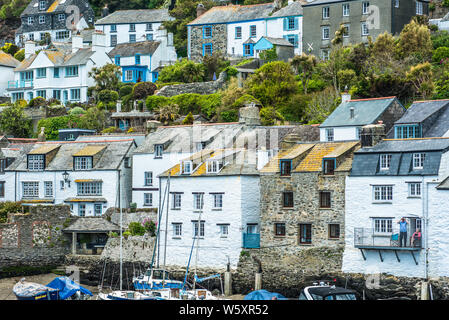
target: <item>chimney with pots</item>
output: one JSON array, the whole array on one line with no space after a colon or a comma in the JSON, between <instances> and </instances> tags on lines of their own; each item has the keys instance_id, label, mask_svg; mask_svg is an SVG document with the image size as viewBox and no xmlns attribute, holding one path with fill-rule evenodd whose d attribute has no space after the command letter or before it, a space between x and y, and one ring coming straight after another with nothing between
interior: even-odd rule
<instances>
[{"instance_id":1,"label":"chimney with pots","mask_svg":"<svg viewBox=\"0 0 449 320\"><path fill-rule=\"evenodd\" d=\"M196 11L197 15L196 16L198 17L205 13L206 11L206 10L203 4L201 3L200 2L197 6Z\"/></svg>"},{"instance_id":2,"label":"chimney with pots","mask_svg":"<svg viewBox=\"0 0 449 320\"><path fill-rule=\"evenodd\" d=\"M351 100L351 94L349 94L347 86L346 85L345 90L341 95L341 101L342 99L341 103L345 103Z\"/></svg>"},{"instance_id":3,"label":"chimney with pots","mask_svg":"<svg viewBox=\"0 0 449 320\"><path fill-rule=\"evenodd\" d=\"M78 32L72 36L72 53L74 53L80 49L84 48L83 47L83 39L79 32Z\"/></svg>"},{"instance_id":4,"label":"chimney with pots","mask_svg":"<svg viewBox=\"0 0 449 320\"><path fill-rule=\"evenodd\" d=\"M372 124L364 126L361 129L360 137L361 139L361 146L364 147L373 147L384 139L386 134L385 133L385 126L382 121L380 121L376 124Z\"/></svg>"}]
</instances>

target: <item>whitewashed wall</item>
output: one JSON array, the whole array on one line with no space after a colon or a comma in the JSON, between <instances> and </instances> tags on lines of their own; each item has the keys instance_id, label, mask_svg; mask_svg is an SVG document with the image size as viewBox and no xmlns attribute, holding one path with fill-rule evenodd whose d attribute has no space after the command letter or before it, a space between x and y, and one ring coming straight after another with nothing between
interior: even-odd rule
<instances>
[{"instance_id":1,"label":"whitewashed wall","mask_svg":"<svg viewBox=\"0 0 449 320\"><path fill-rule=\"evenodd\" d=\"M105 34L107 38L106 42L108 47L112 49L110 37L112 35L117 35L117 44L124 43L128 43L130 34L136 34L136 42L141 41L146 41L146 34L153 34L153 39L155 39L157 30L161 26L162 22L153 22L152 25L152 31L146 31L146 23L139 23L135 24L135 32L129 32L129 24L116 24L117 32L111 32L111 25L95 25L95 29L101 31ZM129 22L132 23L132 21Z\"/></svg>"},{"instance_id":2,"label":"whitewashed wall","mask_svg":"<svg viewBox=\"0 0 449 320\"><path fill-rule=\"evenodd\" d=\"M7 94L8 82L14 80L14 68L2 66L0 66L0 72L1 76L0 81L0 96L4 96Z\"/></svg>"},{"instance_id":3,"label":"whitewashed wall","mask_svg":"<svg viewBox=\"0 0 449 320\"><path fill-rule=\"evenodd\" d=\"M360 140L357 136L357 127L355 126L350 126L346 127L334 127L334 141L356 140ZM320 128L320 141L324 142L327 141L326 133L326 129L330 129L328 128Z\"/></svg>"}]
</instances>

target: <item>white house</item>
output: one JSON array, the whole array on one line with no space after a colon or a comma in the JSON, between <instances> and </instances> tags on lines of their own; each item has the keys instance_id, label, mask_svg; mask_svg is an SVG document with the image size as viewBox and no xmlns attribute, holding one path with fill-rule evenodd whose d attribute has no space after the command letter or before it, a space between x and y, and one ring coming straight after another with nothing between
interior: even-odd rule
<instances>
[{"instance_id":1,"label":"white house","mask_svg":"<svg viewBox=\"0 0 449 320\"><path fill-rule=\"evenodd\" d=\"M175 63L177 59L176 51L171 37L169 37L165 28L161 27L155 33L154 40L148 40L131 43L121 43L116 45L108 54L115 64L121 67L122 73L122 82L131 82L148 81L155 82L158 78L159 70L163 67Z\"/></svg>"},{"instance_id":2,"label":"white house","mask_svg":"<svg viewBox=\"0 0 449 320\"><path fill-rule=\"evenodd\" d=\"M447 212L449 183L447 177L449 173L449 138L420 138L409 140L386 140L370 148L364 148L355 153L351 173L346 179L345 198L346 202L345 223L345 246L342 269L346 273L356 273L373 274L386 273L398 276L427 278L428 277L449 276L446 266L449 258L449 244L446 235L446 230L449 223ZM403 216L407 222L406 246L400 246L399 227L398 222ZM417 228L421 230L421 237L413 244L412 237Z\"/></svg>"},{"instance_id":3,"label":"white house","mask_svg":"<svg viewBox=\"0 0 449 320\"><path fill-rule=\"evenodd\" d=\"M388 97L364 99L359 99L351 100L350 94L344 93L342 96L342 102L326 119L320 126L320 141L327 142L335 141L356 140L360 139L361 128L366 125L375 124L379 122L383 123L387 133L393 126L395 121L399 119L404 114L405 109L396 97Z\"/></svg>"},{"instance_id":4,"label":"white house","mask_svg":"<svg viewBox=\"0 0 449 320\"><path fill-rule=\"evenodd\" d=\"M20 62L10 55L0 50L0 74L2 74L2 76L0 80L0 96L4 96L7 94L8 82L13 80L14 78L14 70L20 63Z\"/></svg>"},{"instance_id":5,"label":"white house","mask_svg":"<svg viewBox=\"0 0 449 320\"><path fill-rule=\"evenodd\" d=\"M229 260L231 267L236 268L243 245L243 234L249 227L259 224L259 208L260 196L259 173L256 167L256 155L253 150L239 149L230 149L204 150L184 159L161 175L161 194L169 181L169 196L161 215L160 225L161 231L161 240L159 254L159 263L165 261L167 265L186 266L192 253L190 266L225 268Z\"/></svg>"},{"instance_id":6,"label":"white house","mask_svg":"<svg viewBox=\"0 0 449 320\"><path fill-rule=\"evenodd\" d=\"M87 74L95 67L99 68L108 63L112 62L106 52L105 39L105 35L98 32L92 33L92 46L84 47L83 41L82 37L77 35L72 37L72 43L53 43L43 50L36 51L35 42L29 41L25 45L25 59L14 71L14 80L8 82L8 92L11 97L13 102L19 99L23 99L29 101L38 96L48 99L53 98L57 99L64 103L71 102L85 102L88 100L87 93L87 88L94 85L94 80Z\"/></svg>"},{"instance_id":7,"label":"white house","mask_svg":"<svg viewBox=\"0 0 449 320\"><path fill-rule=\"evenodd\" d=\"M27 144L18 151L3 149L3 153L9 155L6 167L0 177L4 186L3 201L21 201L25 204L69 204L74 215L83 216L98 216L103 214L108 208L121 206L127 208L131 200L131 169L130 156L136 145L133 139L123 140L99 140L85 141L52 141Z\"/></svg>"},{"instance_id":8,"label":"white house","mask_svg":"<svg viewBox=\"0 0 449 320\"><path fill-rule=\"evenodd\" d=\"M161 27L163 22L173 20L175 19L169 15L168 9L141 9L139 10L118 10L100 19L95 22L95 29L101 31L106 34L107 39L106 42L109 50L118 44L125 43L130 43L149 40L155 40L157 31ZM173 34L168 33L169 43L173 43Z\"/></svg>"},{"instance_id":9,"label":"white house","mask_svg":"<svg viewBox=\"0 0 449 320\"><path fill-rule=\"evenodd\" d=\"M199 60L205 55L217 52L230 56L255 57L254 46L261 37L282 38L287 40L294 45L294 53L299 55L302 51L302 7L299 1L289 1L287 6L281 8L280 0L275 2L255 5L238 5L216 6L205 12L204 7L200 4L197 9L197 18L187 25L188 37L188 59Z\"/></svg>"}]
</instances>

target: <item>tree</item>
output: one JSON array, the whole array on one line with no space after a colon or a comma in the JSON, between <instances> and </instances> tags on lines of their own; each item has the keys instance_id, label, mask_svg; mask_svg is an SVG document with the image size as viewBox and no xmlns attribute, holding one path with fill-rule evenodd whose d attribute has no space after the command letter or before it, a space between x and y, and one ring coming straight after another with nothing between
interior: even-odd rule
<instances>
[{"instance_id":1,"label":"tree","mask_svg":"<svg viewBox=\"0 0 449 320\"><path fill-rule=\"evenodd\" d=\"M164 124L168 124L175 120L179 115L179 106L175 104L171 103L171 104L164 105L159 107L158 110L158 120L164 123Z\"/></svg>"},{"instance_id":2,"label":"tree","mask_svg":"<svg viewBox=\"0 0 449 320\"><path fill-rule=\"evenodd\" d=\"M420 93L424 100L431 96L435 88L432 77L433 79L432 66L428 61L424 63L420 64L411 67L409 71L406 74L406 79L412 83L417 93Z\"/></svg>"},{"instance_id":3,"label":"tree","mask_svg":"<svg viewBox=\"0 0 449 320\"><path fill-rule=\"evenodd\" d=\"M172 65L167 66L162 69L158 79L159 82L181 82L186 83L197 82L201 82L205 80L206 69L204 65L200 63L196 63L187 59L183 59L179 61Z\"/></svg>"},{"instance_id":4,"label":"tree","mask_svg":"<svg viewBox=\"0 0 449 320\"><path fill-rule=\"evenodd\" d=\"M104 110L100 110L100 109L96 107L92 107L87 110L85 114L81 115L81 124L83 128L97 130L95 131L100 132L105 128L106 120L106 115Z\"/></svg>"},{"instance_id":5,"label":"tree","mask_svg":"<svg viewBox=\"0 0 449 320\"><path fill-rule=\"evenodd\" d=\"M150 82L140 82L135 85L132 90L132 95L134 99L139 100L144 99L148 96L149 96L153 95L157 88L157 87L154 83Z\"/></svg>"},{"instance_id":6,"label":"tree","mask_svg":"<svg viewBox=\"0 0 449 320\"><path fill-rule=\"evenodd\" d=\"M203 58L202 62L205 69L206 75L207 80L213 80L214 73L217 78L218 78L219 74L230 65L230 62L224 58L222 54L216 52L211 55L205 55Z\"/></svg>"},{"instance_id":7,"label":"tree","mask_svg":"<svg viewBox=\"0 0 449 320\"><path fill-rule=\"evenodd\" d=\"M122 73L120 67L111 63L109 63L101 67L95 67L90 71L88 75L93 78L96 84L94 89L98 92L106 89L111 90L118 91L119 87L120 77Z\"/></svg>"},{"instance_id":8,"label":"tree","mask_svg":"<svg viewBox=\"0 0 449 320\"><path fill-rule=\"evenodd\" d=\"M189 125L193 124L194 120L194 118L192 114L192 112L189 112L187 116L186 116L182 122L183 125Z\"/></svg>"},{"instance_id":9,"label":"tree","mask_svg":"<svg viewBox=\"0 0 449 320\"><path fill-rule=\"evenodd\" d=\"M414 18L409 24L405 25L399 36L398 47L400 56L403 57L408 56L412 56L419 62L429 61L432 56L433 42L432 44L429 28L425 25L419 23Z\"/></svg>"},{"instance_id":10,"label":"tree","mask_svg":"<svg viewBox=\"0 0 449 320\"><path fill-rule=\"evenodd\" d=\"M303 53L300 55L296 55L290 62L293 67L296 71L296 73L300 75L301 80L304 94L307 94L308 86L309 82L318 63L317 58L313 55L308 55Z\"/></svg>"},{"instance_id":11,"label":"tree","mask_svg":"<svg viewBox=\"0 0 449 320\"><path fill-rule=\"evenodd\" d=\"M23 61L25 57L25 53L24 49L18 51L14 54L14 58L19 61Z\"/></svg>"},{"instance_id":12,"label":"tree","mask_svg":"<svg viewBox=\"0 0 449 320\"><path fill-rule=\"evenodd\" d=\"M260 54L259 56L261 60L264 60L268 62L276 61L278 58L278 56L276 50L276 45L272 45L274 46L271 49L263 50Z\"/></svg>"},{"instance_id":13,"label":"tree","mask_svg":"<svg viewBox=\"0 0 449 320\"><path fill-rule=\"evenodd\" d=\"M7 135L11 135L15 137L26 138L30 137L32 133L32 119L25 115L23 107L18 106L14 105L4 109L0 117L0 128L3 133Z\"/></svg>"},{"instance_id":14,"label":"tree","mask_svg":"<svg viewBox=\"0 0 449 320\"><path fill-rule=\"evenodd\" d=\"M332 87L328 87L321 92L313 93L311 96L311 98L304 111L304 116L303 121L310 124L321 123L330 115L341 102L341 95L335 92Z\"/></svg>"}]
</instances>

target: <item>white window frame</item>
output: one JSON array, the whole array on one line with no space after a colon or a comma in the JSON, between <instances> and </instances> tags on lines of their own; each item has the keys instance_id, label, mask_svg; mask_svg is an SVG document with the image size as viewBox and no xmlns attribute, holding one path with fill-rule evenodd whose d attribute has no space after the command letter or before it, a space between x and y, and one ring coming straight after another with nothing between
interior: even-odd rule
<instances>
[{"instance_id":1,"label":"white window frame","mask_svg":"<svg viewBox=\"0 0 449 320\"><path fill-rule=\"evenodd\" d=\"M45 164L45 155L37 154L35 155L28 155L28 170L35 171L40 171L44 170Z\"/></svg>"},{"instance_id":2,"label":"white window frame","mask_svg":"<svg viewBox=\"0 0 449 320\"><path fill-rule=\"evenodd\" d=\"M362 14L365 15L369 14L370 13L369 6L370 8L370 4L369 1L364 1L366 2L362 2Z\"/></svg>"},{"instance_id":3,"label":"white window frame","mask_svg":"<svg viewBox=\"0 0 449 320\"><path fill-rule=\"evenodd\" d=\"M373 218L373 234L378 235L388 235L392 234L393 230L393 219L391 218Z\"/></svg>"},{"instance_id":4,"label":"white window frame","mask_svg":"<svg viewBox=\"0 0 449 320\"><path fill-rule=\"evenodd\" d=\"M413 169L423 169L424 163L426 156L426 154L424 153L413 153Z\"/></svg>"},{"instance_id":5,"label":"white window frame","mask_svg":"<svg viewBox=\"0 0 449 320\"><path fill-rule=\"evenodd\" d=\"M348 4L342 4L342 13L343 17L347 17L350 16L350 5Z\"/></svg>"},{"instance_id":6,"label":"white window frame","mask_svg":"<svg viewBox=\"0 0 449 320\"><path fill-rule=\"evenodd\" d=\"M94 216L101 216L103 212L103 205L100 203L95 203L94 206ZM96 210L99 209L98 211Z\"/></svg>"},{"instance_id":7,"label":"white window frame","mask_svg":"<svg viewBox=\"0 0 449 320\"><path fill-rule=\"evenodd\" d=\"M33 16L29 16L27 19L28 26L29 25L30 25L34 23L34 17Z\"/></svg>"},{"instance_id":8,"label":"white window frame","mask_svg":"<svg viewBox=\"0 0 449 320\"><path fill-rule=\"evenodd\" d=\"M45 16L44 15L40 15L39 18L39 24L44 24L46 20Z\"/></svg>"},{"instance_id":9,"label":"white window frame","mask_svg":"<svg viewBox=\"0 0 449 320\"><path fill-rule=\"evenodd\" d=\"M345 28L343 32L343 36L344 38L348 38L350 35L350 26L349 24L345 24L344 27ZM347 32L344 31L347 29Z\"/></svg>"},{"instance_id":10,"label":"white window frame","mask_svg":"<svg viewBox=\"0 0 449 320\"><path fill-rule=\"evenodd\" d=\"M154 148L155 158L162 158L163 150L163 145L159 144L158 145L154 145Z\"/></svg>"},{"instance_id":11,"label":"white window frame","mask_svg":"<svg viewBox=\"0 0 449 320\"><path fill-rule=\"evenodd\" d=\"M39 10L42 11L46 9L46 1L44 0L40 0L39 3Z\"/></svg>"},{"instance_id":12,"label":"white window frame","mask_svg":"<svg viewBox=\"0 0 449 320\"><path fill-rule=\"evenodd\" d=\"M33 181L25 181L23 182L22 183L22 197L25 198L39 198L39 182Z\"/></svg>"},{"instance_id":13,"label":"white window frame","mask_svg":"<svg viewBox=\"0 0 449 320\"><path fill-rule=\"evenodd\" d=\"M44 197L49 198L53 197L54 194L53 189L53 182L51 181L44 181Z\"/></svg>"},{"instance_id":14,"label":"white window frame","mask_svg":"<svg viewBox=\"0 0 449 320\"><path fill-rule=\"evenodd\" d=\"M182 223L172 223L173 231L173 237L182 237Z\"/></svg>"},{"instance_id":15,"label":"white window frame","mask_svg":"<svg viewBox=\"0 0 449 320\"><path fill-rule=\"evenodd\" d=\"M181 173L184 174L191 174L193 171L193 162L189 160L186 160L181 162Z\"/></svg>"},{"instance_id":16,"label":"white window frame","mask_svg":"<svg viewBox=\"0 0 449 320\"><path fill-rule=\"evenodd\" d=\"M125 81L132 81L133 79L133 70L126 70L125 73Z\"/></svg>"},{"instance_id":17,"label":"white window frame","mask_svg":"<svg viewBox=\"0 0 449 320\"><path fill-rule=\"evenodd\" d=\"M101 196L102 194L102 182L100 181L97 181L93 182L77 182L77 195L80 196L87 196L94 195Z\"/></svg>"},{"instance_id":18,"label":"white window frame","mask_svg":"<svg viewBox=\"0 0 449 320\"><path fill-rule=\"evenodd\" d=\"M74 157L74 170L78 171L79 170L87 170L92 169L92 157Z\"/></svg>"},{"instance_id":19,"label":"white window frame","mask_svg":"<svg viewBox=\"0 0 449 320\"><path fill-rule=\"evenodd\" d=\"M144 193L144 206L152 206L153 204L153 193Z\"/></svg>"},{"instance_id":20,"label":"white window frame","mask_svg":"<svg viewBox=\"0 0 449 320\"><path fill-rule=\"evenodd\" d=\"M395 5L394 3L395 8L399 8L400 4L400 1L399 0L395 0Z\"/></svg>"},{"instance_id":21,"label":"white window frame","mask_svg":"<svg viewBox=\"0 0 449 320\"><path fill-rule=\"evenodd\" d=\"M334 129L332 128L327 128L325 129L326 141L330 142L334 141Z\"/></svg>"},{"instance_id":22,"label":"white window frame","mask_svg":"<svg viewBox=\"0 0 449 320\"><path fill-rule=\"evenodd\" d=\"M422 186L421 182L408 182L408 196L411 197L421 197L422 193Z\"/></svg>"},{"instance_id":23,"label":"white window frame","mask_svg":"<svg viewBox=\"0 0 449 320\"><path fill-rule=\"evenodd\" d=\"M389 170L391 162L392 155L390 154L381 154L380 157L380 170Z\"/></svg>"},{"instance_id":24,"label":"white window frame","mask_svg":"<svg viewBox=\"0 0 449 320\"><path fill-rule=\"evenodd\" d=\"M219 229L220 237L223 238L227 238L229 234L229 224L220 224L218 225Z\"/></svg>"},{"instance_id":25,"label":"white window frame","mask_svg":"<svg viewBox=\"0 0 449 320\"><path fill-rule=\"evenodd\" d=\"M181 209L182 199L182 194L180 193L172 193L172 209L179 210L177 209Z\"/></svg>"},{"instance_id":26,"label":"white window frame","mask_svg":"<svg viewBox=\"0 0 449 320\"><path fill-rule=\"evenodd\" d=\"M193 227L193 237L195 237L204 238L205 234L205 221L192 221Z\"/></svg>"},{"instance_id":27,"label":"white window frame","mask_svg":"<svg viewBox=\"0 0 449 320\"><path fill-rule=\"evenodd\" d=\"M193 206L194 210L203 210L204 206L204 193L193 193Z\"/></svg>"},{"instance_id":28,"label":"white window frame","mask_svg":"<svg viewBox=\"0 0 449 320\"><path fill-rule=\"evenodd\" d=\"M423 3L419 1L415 1L416 11L416 15L423 15Z\"/></svg>"},{"instance_id":29,"label":"white window frame","mask_svg":"<svg viewBox=\"0 0 449 320\"><path fill-rule=\"evenodd\" d=\"M368 36L369 34L369 30L368 26L366 22L362 22L361 25L361 35L364 36Z\"/></svg>"},{"instance_id":30,"label":"white window frame","mask_svg":"<svg viewBox=\"0 0 449 320\"><path fill-rule=\"evenodd\" d=\"M217 160L210 160L206 162L206 173L217 173L221 170L222 166L220 166L220 162Z\"/></svg>"},{"instance_id":31,"label":"white window frame","mask_svg":"<svg viewBox=\"0 0 449 320\"><path fill-rule=\"evenodd\" d=\"M329 40L330 38L330 27L328 26L323 26L322 29L322 40ZM327 30L327 36L326 34L325 30L326 32Z\"/></svg>"},{"instance_id":32,"label":"white window frame","mask_svg":"<svg viewBox=\"0 0 449 320\"><path fill-rule=\"evenodd\" d=\"M391 185L373 185L373 202L392 202L393 200L393 186Z\"/></svg>"},{"instance_id":33,"label":"white window frame","mask_svg":"<svg viewBox=\"0 0 449 320\"><path fill-rule=\"evenodd\" d=\"M223 208L223 193L214 193L213 195L212 193L213 199L213 209L218 210L224 209Z\"/></svg>"},{"instance_id":34,"label":"white window frame","mask_svg":"<svg viewBox=\"0 0 449 320\"><path fill-rule=\"evenodd\" d=\"M147 186L152 186L153 184L153 172L144 172L144 185Z\"/></svg>"},{"instance_id":35,"label":"white window frame","mask_svg":"<svg viewBox=\"0 0 449 320\"><path fill-rule=\"evenodd\" d=\"M322 19L329 19L330 17L330 7L326 6L328 7L323 7L322 10Z\"/></svg>"},{"instance_id":36,"label":"white window frame","mask_svg":"<svg viewBox=\"0 0 449 320\"><path fill-rule=\"evenodd\" d=\"M62 13L58 14L58 21L64 21L65 19L65 13Z\"/></svg>"}]
</instances>

